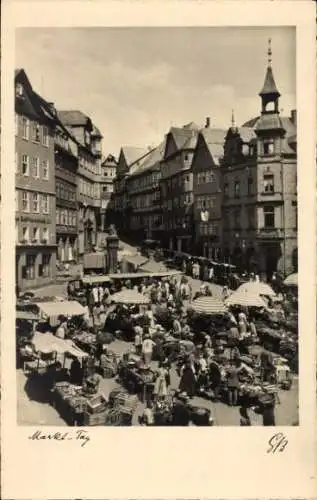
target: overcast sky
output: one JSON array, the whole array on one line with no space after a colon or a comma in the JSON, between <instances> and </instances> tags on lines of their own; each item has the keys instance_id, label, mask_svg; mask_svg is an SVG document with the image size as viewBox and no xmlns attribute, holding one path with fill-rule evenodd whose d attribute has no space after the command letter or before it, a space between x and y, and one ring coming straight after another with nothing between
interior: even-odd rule
<instances>
[{"instance_id":1,"label":"overcast sky","mask_svg":"<svg viewBox=\"0 0 317 500\"><path fill-rule=\"evenodd\" d=\"M16 45L16 67L24 68L34 89L59 109L78 109L89 115L104 135L103 146L104 154L112 153L117 155L121 146L126 145L144 147L157 144L172 125L180 126L191 121L203 125L207 116L211 117L211 126L228 128L231 121L231 109L235 110L237 126L259 113L260 101L258 94L263 84L267 62L267 40L272 37L273 61L272 65L276 82L281 95L280 106L287 115L295 106L295 31L291 28L77 28L25 28L17 30Z\"/></svg>"}]
</instances>

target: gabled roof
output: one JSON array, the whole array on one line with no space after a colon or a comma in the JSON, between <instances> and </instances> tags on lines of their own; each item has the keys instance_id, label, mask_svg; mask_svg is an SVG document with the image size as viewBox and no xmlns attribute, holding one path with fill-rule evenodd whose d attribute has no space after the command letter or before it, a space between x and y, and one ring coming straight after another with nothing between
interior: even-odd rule
<instances>
[{"instance_id":1,"label":"gabled roof","mask_svg":"<svg viewBox=\"0 0 317 500\"><path fill-rule=\"evenodd\" d=\"M108 156L104 158L102 162L102 166L118 167L117 166L117 161L115 157L111 154L108 155Z\"/></svg>"},{"instance_id":2,"label":"gabled roof","mask_svg":"<svg viewBox=\"0 0 317 500\"><path fill-rule=\"evenodd\" d=\"M25 113L28 115L37 119L43 119L47 121L52 121L52 115L46 111L49 103L33 90L32 86L28 77L23 69L15 69L15 82L20 82L23 86L24 90L23 99L19 102L16 101L15 105L19 108L20 112Z\"/></svg>"},{"instance_id":3,"label":"gabled roof","mask_svg":"<svg viewBox=\"0 0 317 500\"><path fill-rule=\"evenodd\" d=\"M58 115L60 119L65 125L70 126L86 126L89 120L89 117L80 111L78 110L58 110Z\"/></svg>"},{"instance_id":4,"label":"gabled roof","mask_svg":"<svg viewBox=\"0 0 317 500\"><path fill-rule=\"evenodd\" d=\"M259 95L261 96L272 95L279 97L280 95L279 91L277 89L273 74L273 72L271 66L268 66L263 87Z\"/></svg>"},{"instance_id":5,"label":"gabled roof","mask_svg":"<svg viewBox=\"0 0 317 500\"><path fill-rule=\"evenodd\" d=\"M144 158L134 172L132 172L132 176L138 175L148 170L149 170L159 164L164 158L166 143L166 138Z\"/></svg>"},{"instance_id":6,"label":"gabled roof","mask_svg":"<svg viewBox=\"0 0 317 500\"><path fill-rule=\"evenodd\" d=\"M130 167L135 163L139 161L145 157L146 155L150 153L150 151L146 149L137 147L127 146L125 146L121 148L121 152L123 155L128 166Z\"/></svg>"},{"instance_id":7,"label":"gabled roof","mask_svg":"<svg viewBox=\"0 0 317 500\"><path fill-rule=\"evenodd\" d=\"M198 130L187 128L181 127L183 128L172 127L169 132L172 136L174 140L177 147L177 150L181 150L183 149L186 142L187 142L198 133Z\"/></svg>"},{"instance_id":8,"label":"gabled roof","mask_svg":"<svg viewBox=\"0 0 317 500\"><path fill-rule=\"evenodd\" d=\"M224 145L227 131L223 129L209 128L205 128L200 131L200 135L202 136L211 156L213 159L216 165L220 165L220 160L223 156L224 152Z\"/></svg>"},{"instance_id":9,"label":"gabled roof","mask_svg":"<svg viewBox=\"0 0 317 500\"><path fill-rule=\"evenodd\" d=\"M256 138L256 135L254 130L252 127L248 127L242 126L243 127L238 127L238 132L241 138L244 143L250 143L251 141L252 140Z\"/></svg>"}]
</instances>

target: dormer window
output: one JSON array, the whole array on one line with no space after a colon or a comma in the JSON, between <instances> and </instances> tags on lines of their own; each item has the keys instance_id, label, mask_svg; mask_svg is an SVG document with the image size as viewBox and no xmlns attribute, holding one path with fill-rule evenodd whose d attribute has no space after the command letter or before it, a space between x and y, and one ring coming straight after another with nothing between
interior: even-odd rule
<instances>
[{"instance_id":1,"label":"dormer window","mask_svg":"<svg viewBox=\"0 0 317 500\"><path fill-rule=\"evenodd\" d=\"M90 135L88 131L85 131L85 143L88 145L90 145L91 139L90 140Z\"/></svg>"},{"instance_id":2,"label":"dormer window","mask_svg":"<svg viewBox=\"0 0 317 500\"><path fill-rule=\"evenodd\" d=\"M263 143L263 154L266 155L270 155L274 154L274 140L272 139L268 140L265 140Z\"/></svg>"},{"instance_id":3,"label":"dormer window","mask_svg":"<svg viewBox=\"0 0 317 500\"><path fill-rule=\"evenodd\" d=\"M16 86L16 97L22 98L24 94L23 91L23 87L21 83L17 83Z\"/></svg>"}]
</instances>

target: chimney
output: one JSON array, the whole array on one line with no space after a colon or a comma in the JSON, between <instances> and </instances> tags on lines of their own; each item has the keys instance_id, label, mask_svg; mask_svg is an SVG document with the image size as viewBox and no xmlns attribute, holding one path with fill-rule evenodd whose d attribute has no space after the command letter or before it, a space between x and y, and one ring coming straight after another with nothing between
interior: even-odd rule
<instances>
[{"instance_id":1,"label":"chimney","mask_svg":"<svg viewBox=\"0 0 317 500\"><path fill-rule=\"evenodd\" d=\"M296 126L297 126L297 110L295 109L293 110L291 110L291 115L290 119L292 123Z\"/></svg>"},{"instance_id":2,"label":"chimney","mask_svg":"<svg viewBox=\"0 0 317 500\"><path fill-rule=\"evenodd\" d=\"M206 128L210 128L210 117L206 117L205 129Z\"/></svg>"}]
</instances>

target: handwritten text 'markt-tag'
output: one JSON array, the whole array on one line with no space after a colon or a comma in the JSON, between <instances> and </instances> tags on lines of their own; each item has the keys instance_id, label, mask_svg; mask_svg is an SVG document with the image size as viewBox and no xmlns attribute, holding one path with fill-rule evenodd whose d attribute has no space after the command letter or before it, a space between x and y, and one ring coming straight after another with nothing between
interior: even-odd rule
<instances>
[{"instance_id":1,"label":"handwritten text 'markt-tag'","mask_svg":"<svg viewBox=\"0 0 317 500\"><path fill-rule=\"evenodd\" d=\"M90 441L90 437L87 431L83 430L78 430L70 432L51 432L49 433L38 430L31 435L27 438L33 441L55 441L59 442L64 441L76 441L83 447Z\"/></svg>"}]
</instances>

